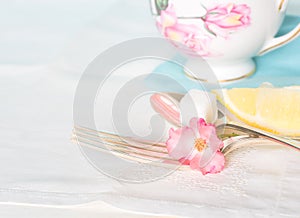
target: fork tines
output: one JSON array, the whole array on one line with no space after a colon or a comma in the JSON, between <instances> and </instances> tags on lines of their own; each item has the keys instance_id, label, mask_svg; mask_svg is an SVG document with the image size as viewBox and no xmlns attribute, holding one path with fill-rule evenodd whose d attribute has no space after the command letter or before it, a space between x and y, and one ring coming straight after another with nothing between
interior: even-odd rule
<instances>
[{"instance_id":1,"label":"fork tines","mask_svg":"<svg viewBox=\"0 0 300 218\"><path fill-rule=\"evenodd\" d=\"M115 134L99 131L93 130L85 127L75 126L73 130L72 137L72 141L82 146L98 150L104 152L116 153L118 155L141 162L155 161L169 163L174 164L178 164L178 161L173 159L169 157L165 145L161 143L152 143L149 141L144 140L134 139L130 137L122 137Z\"/></svg>"}]
</instances>

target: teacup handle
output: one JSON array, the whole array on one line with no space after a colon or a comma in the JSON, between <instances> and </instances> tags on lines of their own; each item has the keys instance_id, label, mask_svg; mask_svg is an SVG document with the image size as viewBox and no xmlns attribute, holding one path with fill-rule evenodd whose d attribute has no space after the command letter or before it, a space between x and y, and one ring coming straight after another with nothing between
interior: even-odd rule
<instances>
[{"instance_id":1,"label":"teacup handle","mask_svg":"<svg viewBox=\"0 0 300 218\"><path fill-rule=\"evenodd\" d=\"M273 50L282 46L290 42L296 38L300 35L300 24L298 24L293 30L286 34L282 36L271 39L270 41L266 43L259 53L259 55L262 55Z\"/></svg>"},{"instance_id":2,"label":"teacup handle","mask_svg":"<svg viewBox=\"0 0 300 218\"><path fill-rule=\"evenodd\" d=\"M280 47L290 42L296 38L300 35L300 22L293 30L286 34L282 36L274 38L267 42L264 46L259 53L259 55L262 55ZM288 0L277 0L278 2L278 11L281 12L285 11Z\"/></svg>"}]
</instances>

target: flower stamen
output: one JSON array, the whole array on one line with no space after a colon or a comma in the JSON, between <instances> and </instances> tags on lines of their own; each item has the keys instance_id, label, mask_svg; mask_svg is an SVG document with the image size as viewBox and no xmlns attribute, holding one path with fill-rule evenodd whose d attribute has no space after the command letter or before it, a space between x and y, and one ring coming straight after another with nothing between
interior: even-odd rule
<instances>
[{"instance_id":1,"label":"flower stamen","mask_svg":"<svg viewBox=\"0 0 300 218\"><path fill-rule=\"evenodd\" d=\"M196 138L198 139L195 139L194 143L194 147L200 152L204 150L207 146L206 140L200 138Z\"/></svg>"}]
</instances>

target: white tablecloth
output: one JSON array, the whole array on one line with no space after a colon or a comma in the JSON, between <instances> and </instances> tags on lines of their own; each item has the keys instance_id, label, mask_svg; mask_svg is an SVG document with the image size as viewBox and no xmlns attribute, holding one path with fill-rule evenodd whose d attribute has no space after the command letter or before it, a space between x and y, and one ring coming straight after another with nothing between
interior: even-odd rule
<instances>
[{"instance_id":1,"label":"white tablecloth","mask_svg":"<svg viewBox=\"0 0 300 218\"><path fill-rule=\"evenodd\" d=\"M236 154L232 167L221 176L204 178L193 173L181 172L154 183L139 185L121 184L104 176L93 168L82 155L78 147L69 141L73 123L72 116L72 108L74 93L78 81L82 72L90 61L104 49L123 40L146 36L156 36L157 32L147 7L148 2L139 0L117 1L67 1L17 1L1 0L0 5L0 25L2 34L0 34L0 97L1 101L0 114L1 121L0 144L0 203L0 217L84 217L110 217L134 217L134 215L103 203L103 201L130 210L196 217L200 214L221 217L227 215L232 217L241 215L262 217L271 216L296 217L300 214L295 210L300 207L298 187L300 180L299 155L285 149L274 149L266 155L261 150ZM300 4L294 0L289 13L300 14ZM254 163L251 159L252 155L257 156ZM86 205L69 206L82 203ZM146 68L150 72L152 66Z\"/></svg>"}]
</instances>

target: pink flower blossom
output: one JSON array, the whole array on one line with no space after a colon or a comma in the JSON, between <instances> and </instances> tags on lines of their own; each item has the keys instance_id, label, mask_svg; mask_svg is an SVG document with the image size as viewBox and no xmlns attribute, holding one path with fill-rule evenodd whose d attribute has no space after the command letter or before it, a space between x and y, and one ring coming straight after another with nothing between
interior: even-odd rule
<instances>
[{"instance_id":1,"label":"pink flower blossom","mask_svg":"<svg viewBox=\"0 0 300 218\"><path fill-rule=\"evenodd\" d=\"M160 30L165 37L169 39L174 43L180 43L188 48L190 51L195 53L201 56L208 56L212 55L210 51L210 45L212 38L208 33L204 33L197 25L193 24L184 24L179 22L172 4L170 4L166 10L162 11L160 16L157 20L157 25ZM202 24L199 20L199 26ZM177 44L175 46L183 47Z\"/></svg>"},{"instance_id":2,"label":"pink flower blossom","mask_svg":"<svg viewBox=\"0 0 300 218\"><path fill-rule=\"evenodd\" d=\"M177 16L174 9L173 5L169 5L167 9L162 11L160 17L160 19L161 21L158 20L158 22L162 27L164 30L167 27L173 26L177 24L178 21Z\"/></svg>"},{"instance_id":3,"label":"pink flower blossom","mask_svg":"<svg viewBox=\"0 0 300 218\"><path fill-rule=\"evenodd\" d=\"M220 150L223 146L223 142L219 139L216 133L216 129L214 125L206 123L204 119L192 118L189 125L175 130L172 127L169 132L169 138L166 143L168 152L170 156L178 160L183 164L188 165L193 169L198 170L204 175L208 173L217 173L221 172L224 168L225 163L225 159L223 154Z\"/></svg>"},{"instance_id":4,"label":"pink flower blossom","mask_svg":"<svg viewBox=\"0 0 300 218\"><path fill-rule=\"evenodd\" d=\"M208 10L206 16L204 17L204 21L207 29L208 29L212 32L218 36L220 36L226 38L230 32L246 27L250 25L250 15L251 11L249 7L247 5L243 4L236 5L232 3L227 4L219 5L215 7Z\"/></svg>"}]
</instances>

